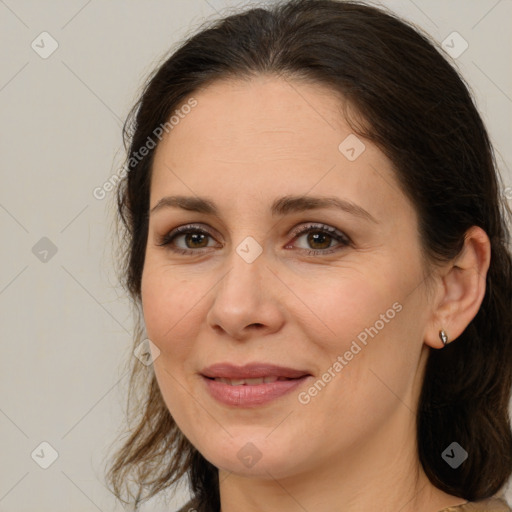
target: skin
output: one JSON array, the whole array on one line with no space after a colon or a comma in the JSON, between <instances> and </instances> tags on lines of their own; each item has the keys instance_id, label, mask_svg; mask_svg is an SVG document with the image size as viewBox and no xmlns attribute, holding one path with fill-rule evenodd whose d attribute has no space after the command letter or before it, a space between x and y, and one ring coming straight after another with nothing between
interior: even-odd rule
<instances>
[{"instance_id":1,"label":"skin","mask_svg":"<svg viewBox=\"0 0 512 512\"><path fill-rule=\"evenodd\" d=\"M355 161L349 161L337 148L352 131L342 115L342 98L321 85L263 76L246 81L218 81L193 95L199 104L166 135L155 152L150 198L150 210L166 195L208 196L219 206L219 216L165 207L151 214L142 285L142 302L148 337L160 351L153 366L166 405L185 436L219 471L221 512L274 510L331 512L343 504L344 512L375 510L435 512L467 501L440 491L429 482L419 464L415 444L415 413L429 346L440 350L439 329L445 329L451 342L459 336L478 311L485 292L485 277L490 261L490 242L484 231L473 226L460 257L432 274L432 294L428 294L421 256L416 212L396 181L392 164L374 144L360 138L366 148ZM267 404L250 409L222 405L210 396L198 372L210 364L227 361L237 365L256 360L306 370L318 380L363 330L371 326L398 301L402 308L307 405L299 402L298 393L311 387L310 383ZM331 208L271 216L270 205L275 198L285 195L337 196L360 205L376 219L376 224ZM175 254L168 246L158 246L159 239L176 227L198 222L211 236L198 243L179 235L173 246L196 251L190 255ZM308 233L291 237L291 229L312 222L334 227L352 239L352 245L344 246L334 238L308 241ZM254 238L264 251L250 264L235 251L248 235ZM236 455L250 441L262 453L259 462L248 468ZM328 254L307 255L305 249L327 250L339 249Z\"/></svg>"}]
</instances>

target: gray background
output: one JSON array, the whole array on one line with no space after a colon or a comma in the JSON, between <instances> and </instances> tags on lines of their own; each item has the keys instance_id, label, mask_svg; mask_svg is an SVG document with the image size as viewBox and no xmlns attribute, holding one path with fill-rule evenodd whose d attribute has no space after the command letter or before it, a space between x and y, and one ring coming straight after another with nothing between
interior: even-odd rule
<instances>
[{"instance_id":1,"label":"gray background","mask_svg":"<svg viewBox=\"0 0 512 512\"><path fill-rule=\"evenodd\" d=\"M115 279L111 254L113 194L100 201L91 193L119 169L122 162L121 123L136 98L145 77L176 42L194 31L205 18L217 17L241 2L224 0L110 1L88 0L44 1L0 0L1 65L0 74L0 106L2 117L0 142L1 166L0 211L1 246L0 293L2 356L0 360L0 512L122 511L103 484L104 457L122 425L127 380L126 363L131 356L131 320L129 303ZM455 61L473 91L495 146L505 187L510 187L512 96L511 36L512 2L508 0L388 0L380 2L418 25L440 42L456 30L470 45ZM48 469L42 469L30 455L45 440L58 452L58 457ZM38 36L45 30L58 44L58 49L45 60L30 45L35 40L40 52L50 49L50 40ZM189 497L184 485L166 510L172 511ZM157 498L142 509L149 511L165 509ZM49 449L42 448L40 461L49 456ZM512 200L512 187L502 191Z\"/></svg>"}]
</instances>

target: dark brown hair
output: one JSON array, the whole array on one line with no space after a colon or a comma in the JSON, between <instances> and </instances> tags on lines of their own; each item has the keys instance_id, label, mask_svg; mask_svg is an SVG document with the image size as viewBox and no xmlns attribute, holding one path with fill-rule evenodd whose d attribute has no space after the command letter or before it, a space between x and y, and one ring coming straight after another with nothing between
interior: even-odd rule
<instances>
[{"instance_id":1,"label":"dark brown hair","mask_svg":"<svg viewBox=\"0 0 512 512\"><path fill-rule=\"evenodd\" d=\"M140 327L141 281L148 230L148 216L153 148L144 159L130 158L191 94L219 79L246 79L263 74L324 85L341 94L360 119L350 119L354 132L376 143L393 163L400 186L418 212L422 251L429 272L459 255L468 229L475 225L483 228L491 240L491 262L486 278L486 291L480 310L458 339L442 350L430 350L417 415L418 457L432 484L448 493L472 501L490 497L500 490L512 472L512 436L508 409L512 385L512 260L510 250L510 234L506 219L511 217L489 138L466 84L427 35L387 11L357 2L328 0L294 0L277 3L271 8L254 8L212 22L182 43L148 80L140 98L127 119L123 132L128 156L128 172L116 191L123 249L120 268L124 285L132 298L138 316L134 347L145 337ZM136 502L144 501L187 476L201 511L219 511L220 504L217 469L202 457L179 430L163 400L154 373L133 357L128 404L132 393L140 392L129 418L135 426L113 460L107 478L119 500L130 479L136 486ZM468 459L454 470L441 457L442 451L455 440L469 453Z\"/></svg>"}]
</instances>

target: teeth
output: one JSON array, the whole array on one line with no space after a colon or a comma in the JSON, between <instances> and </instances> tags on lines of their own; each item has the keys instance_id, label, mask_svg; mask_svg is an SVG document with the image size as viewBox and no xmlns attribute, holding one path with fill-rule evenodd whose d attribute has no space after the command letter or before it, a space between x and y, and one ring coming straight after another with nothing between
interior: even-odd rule
<instances>
[{"instance_id":1,"label":"teeth","mask_svg":"<svg viewBox=\"0 0 512 512\"><path fill-rule=\"evenodd\" d=\"M245 385L259 385L265 383L270 383L274 382L278 380L288 380L290 379L273 376L267 376L269 377L260 378L238 379L216 378L213 380L234 386Z\"/></svg>"},{"instance_id":2,"label":"teeth","mask_svg":"<svg viewBox=\"0 0 512 512\"><path fill-rule=\"evenodd\" d=\"M253 378L251 379L244 379L243 382L248 385L257 385L265 383L265 378Z\"/></svg>"}]
</instances>

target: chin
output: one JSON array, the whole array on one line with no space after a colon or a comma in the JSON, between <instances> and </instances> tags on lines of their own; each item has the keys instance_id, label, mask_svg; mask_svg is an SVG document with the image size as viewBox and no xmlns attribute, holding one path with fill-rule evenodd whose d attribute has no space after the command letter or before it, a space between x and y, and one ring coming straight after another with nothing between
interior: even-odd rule
<instances>
[{"instance_id":1,"label":"chin","mask_svg":"<svg viewBox=\"0 0 512 512\"><path fill-rule=\"evenodd\" d=\"M254 431L250 432L241 433L236 436L221 439L209 438L214 442L201 443L197 448L204 458L218 468L244 477L265 479L284 478L296 473L301 463L293 457L295 451L293 447L301 444L292 442L290 437L280 437L276 435L273 440L268 435L268 428L265 433L260 435L254 435Z\"/></svg>"}]
</instances>

